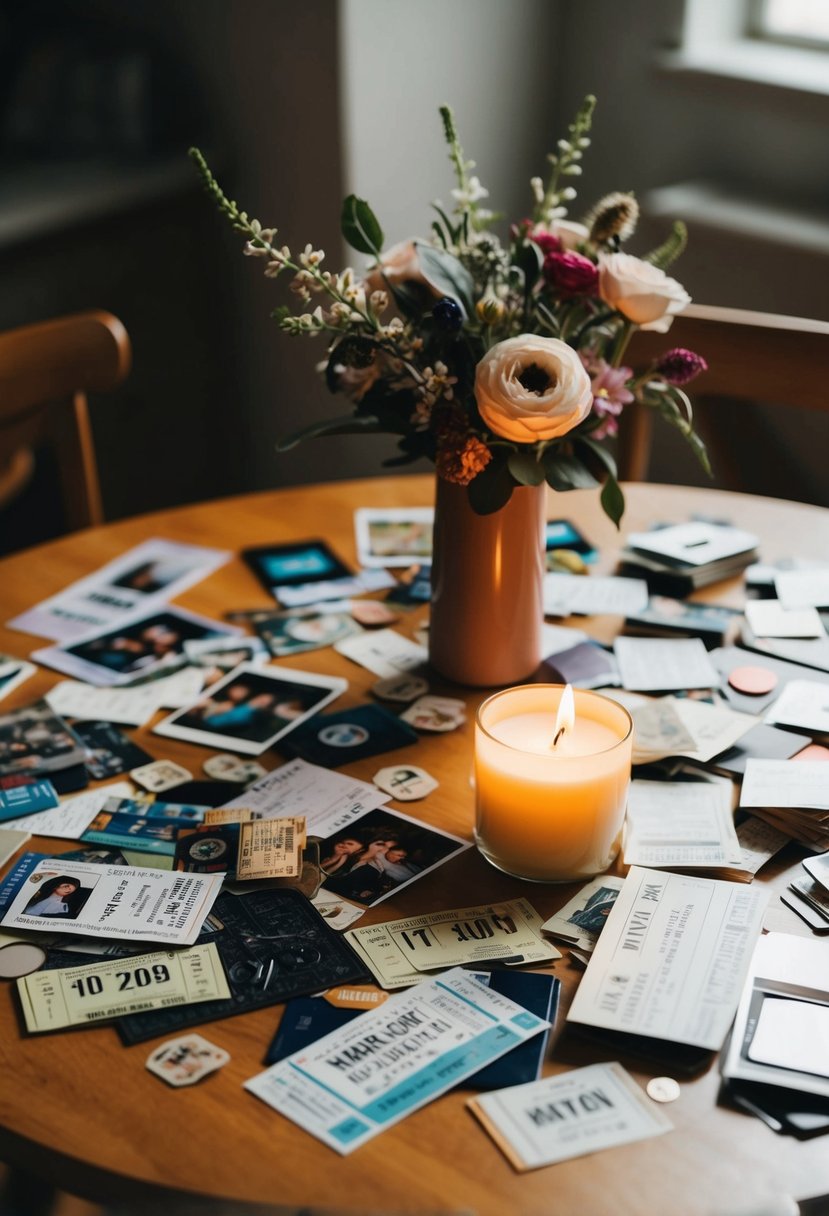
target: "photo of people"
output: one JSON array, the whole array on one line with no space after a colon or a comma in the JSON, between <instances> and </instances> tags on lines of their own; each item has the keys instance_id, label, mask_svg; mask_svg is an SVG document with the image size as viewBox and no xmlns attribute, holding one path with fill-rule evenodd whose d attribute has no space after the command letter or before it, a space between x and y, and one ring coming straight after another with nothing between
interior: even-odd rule
<instances>
[{"instance_id":1,"label":"photo of people","mask_svg":"<svg viewBox=\"0 0 829 1216\"><path fill-rule=\"evenodd\" d=\"M159 734L216 747L220 744L243 753L257 755L293 728L317 712L345 690L347 683L341 679L286 669L265 669L252 664L243 664L210 688L207 695L161 722L155 729Z\"/></svg>"},{"instance_id":2,"label":"photo of people","mask_svg":"<svg viewBox=\"0 0 829 1216\"><path fill-rule=\"evenodd\" d=\"M83 886L78 878L65 875L58 875L44 880L22 910L24 915L65 919L75 919L83 908L93 889L89 886Z\"/></svg>"},{"instance_id":3,"label":"photo of people","mask_svg":"<svg viewBox=\"0 0 829 1216\"><path fill-rule=\"evenodd\" d=\"M372 905L469 846L463 841L394 812L380 809L364 815L348 829L343 829L320 843L320 868L322 875L322 889L359 904Z\"/></svg>"},{"instance_id":4,"label":"photo of people","mask_svg":"<svg viewBox=\"0 0 829 1216\"><path fill-rule=\"evenodd\" d=\"M0 715L0 777L20 773L30 775L58 770L83 762L84 750L63 720L53 712L44 700Z\"/></svg>"},{"instance_id":5,"label":"photo of people","mask_svg":"<svg viewBox=\"0 0 829 1216\"><path fill-rule=\"evenodd\" d=\"M117 628L98 633L62 647L51 647L35 652L34 657L50 666L98 685L123 684L171 666L182 659L185 641L236 634L236 629L177 608L168 608L157 612L131 619Z\"/></svg>"}]
</instances>

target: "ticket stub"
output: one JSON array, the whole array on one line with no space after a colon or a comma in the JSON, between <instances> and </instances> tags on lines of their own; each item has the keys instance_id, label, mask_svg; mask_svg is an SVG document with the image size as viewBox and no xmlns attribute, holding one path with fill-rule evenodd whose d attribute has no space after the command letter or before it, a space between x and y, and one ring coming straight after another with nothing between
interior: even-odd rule
<instances>
[{"instance_id":1,"label":"ticket stub","mask_svg":"<svg viewBox=\"0 0 829 1216\"><path fill-rule=\"evenodd\" d=\"M204 826L214 826L223 824L248 822L254 818L254 811L250 809L241 807L222 807L218 808L209 808L205 810L203 820Z\"/></svg>"},{"instance_id":2,"label":"ticket stub","mask_svg":"<svg viewBox=\"0 0 829 1216\"><path fill-rule=\"evenodd\" d=\"M419 982L423 972L493 959L518 964L546 962L561 957L560 952L541 937L542 918L525 898L510 901L417 916L349 931L346 936L369 966L383 987L396 988Z\"/></svg>"},{"instance_id":3,"label":"ticket stub","mask_svg":"<svg viewBox=\"0 0 829 1216\"><path fill-rule=\"evenodd\" d=\"M181 952L158 952L75 967L36 972L17 981L26 1028L35 1033L106 1020L137 1012L230 997L230 992L216 946L212 943Z\"/></svg>"},{"instance_id":4,"label":"ticket stub","mask_svg":"<svg viewBox=\"0 0 829 1216\"><path fill-rule=\"evenodd\" d=\"M301 867L301 852L306 842L305 817L293 817L292 818L246 821L241 824L236 869L237 880L247 880L283 877L294 877L299 874Z\"/></svg>"}]
</instances>

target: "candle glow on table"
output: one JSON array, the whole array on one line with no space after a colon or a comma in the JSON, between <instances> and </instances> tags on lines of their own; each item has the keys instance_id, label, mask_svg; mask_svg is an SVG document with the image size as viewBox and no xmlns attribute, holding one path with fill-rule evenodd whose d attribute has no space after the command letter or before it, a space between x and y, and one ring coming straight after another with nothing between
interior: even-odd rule
<instances>
[{"instance_id":1,"label":"candle glow on table","mask_svg":"<svg viewBox=\"0 0 829 1216\"><path fill-rule=\"evenodd\" d=\"M621 705L595 693L563 686L538 684L509 688L487 699L478 710L475 733L476 839L479 850L495 867L523 878L539 881L566 881L592 877L609 867L619 849L630 781L633 732L631 717ZM574 712L565 703L573 694Z\"/></svg>"}]
</instances>

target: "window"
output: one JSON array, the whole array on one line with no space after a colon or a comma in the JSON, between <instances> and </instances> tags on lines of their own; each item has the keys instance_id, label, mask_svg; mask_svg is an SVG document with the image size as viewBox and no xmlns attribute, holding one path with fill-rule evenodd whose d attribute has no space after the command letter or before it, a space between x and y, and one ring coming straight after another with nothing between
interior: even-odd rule
<instances>
[{"instance_id":1,"label":"window","mask_svg":"<svg viewBox=\"0 0 829 1216\"><path fill-rule=\"evenodd\" d=\"M752 0L748 30L751 36L775 42L783 42L814 47L819 46L829 47L829 4L824 0Z\"/></svg>"}]
</instances>

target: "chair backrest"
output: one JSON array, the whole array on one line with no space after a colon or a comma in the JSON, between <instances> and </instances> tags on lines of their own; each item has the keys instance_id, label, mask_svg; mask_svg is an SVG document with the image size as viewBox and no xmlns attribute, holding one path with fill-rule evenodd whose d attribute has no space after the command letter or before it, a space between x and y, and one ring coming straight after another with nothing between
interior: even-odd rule
<instances>
[{"instance_id":1,"label":"chair backrest","mask_svg":"<svg viewBox=\"0 0 829 1216\"><path fill-rule=\"evenodd\" d=\"M698 376L688 388L703 437L711 450L714 464L732 489L745 489L739 453L729 454L719 442L719 421L728 417L722 403L788 406L829 412L829 393L825 385L829 366L829 322L702 305L691 305L675 319L667 335L637 330L624 361L640 372L667 350L678 347L694 350L705 358L709 369ZM625 410L620 427L618 462L622 480L646 481L651 447L652 411L637 404Z\"/></svg>"},{"instance_id":2,"label":"chair backrest","mask_svg":"<svg viewBox=\"0 0 829 1216\"><path fill-rule=\"evenodd\" d=\"M86 396L87 391L104 392L117 386L129 373L132 349L122 322L104 311L89 311L0 333L0 466L11 472L27 463L20 455L35 444L50 443L55 451L67 527L69 531L104 521L93 437Z\"/></svg>"}]
</instances>

